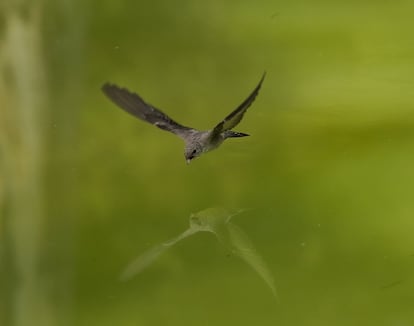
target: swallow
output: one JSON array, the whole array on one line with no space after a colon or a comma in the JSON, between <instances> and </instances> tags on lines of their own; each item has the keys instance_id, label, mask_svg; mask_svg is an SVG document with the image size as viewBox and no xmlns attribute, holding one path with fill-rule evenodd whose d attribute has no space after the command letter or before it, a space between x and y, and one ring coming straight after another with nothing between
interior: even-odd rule
<instances>
[{"instance_id":1,"label":"swallow","mask_svg":"<svg viewBox=\"0 0 414 326\"><path fill-rule=\"evenodd\" d=\"M103 93L115 104L125 111L139 119L154 125L159 128L170 132L182 138L185 144L184 156L187 164L197 157L218 147L228 138L246 137L250 135L244 133L231 130L239 124L247 110L252 104L257 96L267 73L264 73L257 85L251 93L240 105L213 128L209 130L200 130L182 125L171 118L159 109L146 102L141 96L126 89L110 83L105 83L102 87Z\"/></svg>"}]
</instances>

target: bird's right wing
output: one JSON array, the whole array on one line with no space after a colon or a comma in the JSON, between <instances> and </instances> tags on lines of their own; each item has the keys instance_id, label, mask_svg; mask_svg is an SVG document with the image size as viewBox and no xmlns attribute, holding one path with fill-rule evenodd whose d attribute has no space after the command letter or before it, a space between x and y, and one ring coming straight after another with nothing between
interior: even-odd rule
<instances>
[{"instance_id":1,"label":"bird's right wing","mask_svg":"<svg viewBox=\"0 0 414 326\"><path fill-rule=\"evenodd\" d=\"M263 73L263 74L258 84L248 97L233 111L223 120L218 124L217 124L213 130L213 136L216 136L227 130L233 129L242 119L244 114L254 101L258 94L265 77L267 73Z\"/></svg>"},{"instance_id":2,"label":"bird's right wing","mask_svg":"<svg viewBox=\"0 0 414 326\"><path fill-rule=\"evenodd\" d=\"M125 111L144 121L145 121L154 125L161 129L171 132L183 138L193 130L176 122L160 110L147 103L137 94L130 92L127 88L122 88L114 84L106 83L102 86L102 90L107 97L113 102Z\"/></svg>"}]
</instances>

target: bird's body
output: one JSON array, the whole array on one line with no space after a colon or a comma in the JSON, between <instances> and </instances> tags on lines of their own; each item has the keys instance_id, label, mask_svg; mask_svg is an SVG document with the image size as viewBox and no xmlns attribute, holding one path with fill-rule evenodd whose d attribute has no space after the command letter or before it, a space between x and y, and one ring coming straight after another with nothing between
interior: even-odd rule
<instances>
[{"instance_id":1,"label":"bird's body","mask_svg":"<svg viewBox=\"0 0 414 326\"><path fill-rule=\"evenodd\" d=\"M203 131L184 126L176 122L160 110L147 103L138 95L116 85L107 83L101 88L107 97L124 110L138 118L154 125L161 129L171 132L183 139L185 143L185 156L187 163L199 156L220 146L223 141L228 138L249 136L247 134L233 131L232 129L240 122L244 114L255 99L258 93L265 76L264 73L258 85L244 102L211 130Z\"/></svg>"}]
</instances>

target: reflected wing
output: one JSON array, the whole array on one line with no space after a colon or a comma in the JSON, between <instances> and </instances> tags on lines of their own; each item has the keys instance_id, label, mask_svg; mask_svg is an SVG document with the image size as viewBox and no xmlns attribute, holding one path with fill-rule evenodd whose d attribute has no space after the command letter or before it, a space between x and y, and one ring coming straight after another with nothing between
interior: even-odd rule
<instances>
[{"instance_id":1,"label":"reflected wing","mask_svg":"<svg viewBox=\"0 0 414 326\"><path fill-rule=\"evenodd\" d=\"M244 102L239 105L239 106L214 128L213 135L218 135L224 131L229 130L235 127L242 119L244 114L250 106L254 101L261 87L263 81L265 77L266 73L264 73L261 79L256 87L252 92L245 100Z\"/></svg>"},{"instance_id":2,"label":"reflected wing","mask_svg":"<svg viewBox=\"0 0 414 326\"><path fill-rule=\"evenodd\" d=\"M149 266L163 253L167 250L169 246L166 246L162 244L153 247L139 256L135 259L131 261L125 269L120 276L120 281L126 281L130 279L137 274L138 274L143 270Z\"/></svg>"},{"instance_id":3,"label":"reflected wing","mask_svg":"<svg viewBox=\"0 0 414 326\"><path fill-rule=\"evenodd\" d=\"M121 88L113 84L107 83L103 85L102 90L107 97L124 110L138 118L154 125L161 129L171 132L183 138L193 129L183 126L173 120L161 111L147 103L138 95L129 91L125 88Z\"/></svg>"},{"instance_id":4,"label":"reflected wing","mask_svg":"<svg viewBox=\"0 0 414 326\"><path fill-rule=\"evenodd\" d=\"M134 276L138 274L148 267L162 254L169 248L174 245L178 242L200 231L193 228L189 228L178 236L168 241L153 247L148 250L140 255L129 263L120 276L120 280L125 281L129 280Z\"/></svg>"},{"instance_id":5,"label":"reflected wing","mask_svg":"<svg viewBox=\"0 0 414 326\"><path fill-rule=\"evenodd\" d=\"M230 239L234 253L238 255L242 259L256 271L265 282L271 290L276 299L278 299L276 288L272 274L263 259L256 250L253 245L251 241L245 233L237 226L230 222L226 224L228 229Z\"/></svg>"}]
</instances>

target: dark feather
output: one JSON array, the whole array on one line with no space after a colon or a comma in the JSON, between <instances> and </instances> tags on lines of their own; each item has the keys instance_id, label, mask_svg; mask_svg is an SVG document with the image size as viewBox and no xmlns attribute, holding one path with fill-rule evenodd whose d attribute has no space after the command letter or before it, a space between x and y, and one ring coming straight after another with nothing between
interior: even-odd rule
<instances>
[{"instance_id":1,"label":"dark feather","mask_svg":"<svg viewBox=\"0 0 414 326\"><path fill-rule=\"evenodd\" d=\"M218 135L227 130L234 128L242 119L244 114L250 106L254 101L257 96L260 89L263 81L265 77L266 73L264 73L261 79L256 87L248 97L232 112L222 121L215 127L213 131L213 135Z\"/></svg>"},{"instance_id":2,"label":"dark feather","mask_svg":"<svg viewBox=\"0 0 414 326\"><path fill-rule=\"evenodd\" d=\"M103 85L102 90L104 94L122 109L140 119L156 126L161 129L171 132L183 138L193 129L182 125L176 122L160 110L147 103L137 94L131 92L125 88L121 88L114 84L107 83Z\"/></svg>"}]
</instances>

